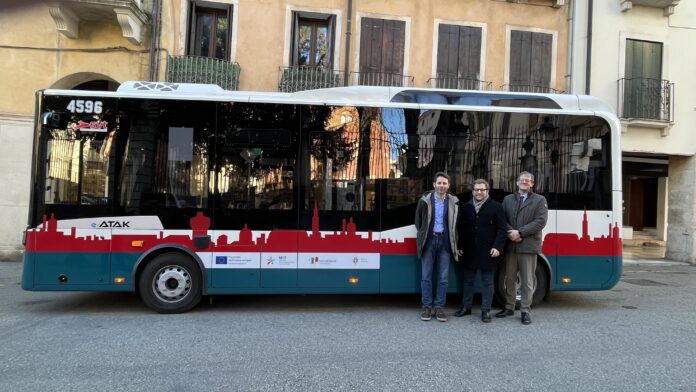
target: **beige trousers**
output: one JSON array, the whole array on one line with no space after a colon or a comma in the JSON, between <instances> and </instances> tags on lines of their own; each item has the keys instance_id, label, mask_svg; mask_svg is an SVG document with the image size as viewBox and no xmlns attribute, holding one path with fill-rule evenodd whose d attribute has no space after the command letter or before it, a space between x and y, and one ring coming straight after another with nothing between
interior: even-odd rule
<instances>
[{"instance_id":1,"label":"beige trousers","mask_svg":"<svg viewBox=\"0 0 696 392\"><path fill-rule=\"evenodd\" d=\"M537 254L515 253L508 253L505 257L505 263L506 273L505 277L506 295L506 302L505 309L514 310L516 299L516 283L518 271L520 276L520 281L521 303L520 308L521 312L530 312L531 305L534 292L534 281L537 262Z\"/></svg>"}]
</instances>

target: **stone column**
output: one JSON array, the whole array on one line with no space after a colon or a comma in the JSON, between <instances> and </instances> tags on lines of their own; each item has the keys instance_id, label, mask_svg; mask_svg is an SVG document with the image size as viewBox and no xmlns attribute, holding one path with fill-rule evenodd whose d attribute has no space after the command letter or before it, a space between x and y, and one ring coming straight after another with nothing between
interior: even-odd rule
<instances>
[{"instance_id":1,"label":"stone column","mask_svg":"<svg viewBox=\"0 0 696 392\"><path fill-rule=\"evenodd\" d=\"M668 216L668 198L669 194L668 181L668 177L658 177L657 214L657 225L656 229L657 235L657 239L665 242L667 238Z\"/></svg>"},{"instance_id":2,"label":"stone column","mask_svg":"<svg viewBox=\"0 0 696 392\"><path fill-rule=\"evenodd\" d=\"M667 243L666 258L696 264L696 218L695 214L696 208L696 157L669 156L669 185Z\"/></svg>"}]
</instances>

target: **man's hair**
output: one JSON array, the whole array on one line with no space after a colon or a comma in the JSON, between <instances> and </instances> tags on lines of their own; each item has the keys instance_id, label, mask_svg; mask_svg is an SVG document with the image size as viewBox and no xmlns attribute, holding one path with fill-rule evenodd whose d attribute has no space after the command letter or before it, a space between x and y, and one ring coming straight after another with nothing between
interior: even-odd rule
<instances>
[{"instance_id":1,"label":"man's hair","mask_svg":"<svg viewBox=\"0 0 696 392\"><path fill-rule=\"evenodd\" d=\"M446 173L442 172L436 172L433 178L433 182L436 182L438 177L442 177L447 179L449 184L449 182L451 182L450 178Z\"/></svg>"},{"instance_id":2,"label":"man's hair","mask_svg":"<svg viewBox=\"0 0 696 392\"><path fill-rule=\"evenodd\" d=\"M486 180L482 179L477 179L475 180L474 180L473 184L474 188L476 186L474 185L481 184L485 185L486 189L490 189L489 184Z\"/></svg>"},{"instance_id":3,"label":"man's hair","mask_svg":"<svg viewBox=\"0 0 696 392\"><path fill-rule=\"evenodd\" d=\"M525 171L523 171L518 175L517 180L519 181L522 176L526 176L530 177L531 181L534 182L534 175L529 172Z\"/></svg>"}]
</instances>

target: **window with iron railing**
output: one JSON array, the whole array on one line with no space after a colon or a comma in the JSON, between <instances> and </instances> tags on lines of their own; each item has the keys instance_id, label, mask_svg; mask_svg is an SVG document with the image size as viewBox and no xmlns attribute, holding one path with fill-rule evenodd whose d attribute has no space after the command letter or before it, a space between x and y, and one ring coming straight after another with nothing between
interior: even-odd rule
<instances>
[{"instance_id":1,"label":"window with iron railing","mask_svg":"<svg viewBox=\"0 0 696 392\"><path fill-rule=\"evenodd\" d=\"M312 89L338 87L343 85L342 72L333 70L320 66L306 66L298 65L290 67L280 67L280 71L278 91L285 92L293 92Z\"/></svg>"},{"instance_id":2,"label":"window with iron railing","mask_svg":"<svg viewBox=\"0 0 696 392\"><path fill-rule=\"evenodd\" d=\"M485 81L473 78L462 78L452 74L438 74L437 77L431 78L426 81L427 85L432 88L467 90L490 90L492 83L488 81Z\"/></svg>"},{"instance_id":3,"label":"window with iron railing","mask_svg":"<svg viewBox=\"0 0 696 392\"><path fill-rule=\"evenodd\" d=\"M167 66L166 81L173 83L192 83L215 84L227 90L238 90L241 68L238 63L219 59L199 56L168 56L167 61Z\"/></svg>"},{"instance_id":4,"label":"window with iron railing","mask_svg":"<svg viewBox=\"0 0 696 392\"><path fill-rule=\"evenodd\" d=\"M673 118L673 106L674 84L667 80L663 80L646 78L623 78L618 81L619 96L622 101L620 108L620 117L628 119L642 119L664 121L671 122Z\"/></svg>"},{"instance_id":5,"label":"window with iron railing","mask_svg":"<svg viewBox=\"0 0 696 392\"><path fill-rule=\"evenodd\" d=\"M350 82L352 85L375 86L404 87L412 87L414 84L414 77L397 73L385 72L378 72L363 71L359 72L352 72Z\"/></svg>"}]
</instances>

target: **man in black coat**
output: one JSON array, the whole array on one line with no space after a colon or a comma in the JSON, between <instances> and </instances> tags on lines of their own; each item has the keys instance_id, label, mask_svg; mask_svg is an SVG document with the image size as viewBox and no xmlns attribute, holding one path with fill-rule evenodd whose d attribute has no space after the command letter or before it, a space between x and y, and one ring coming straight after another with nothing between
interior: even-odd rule
<instances>
[{"instance_id":1,"label":"man in black coat","mask_svg":"<svg viewBox=\"0 0 696 392\"><path fill-rule=\"evenodd\" d=\"M458 234L458 247L460 255L461 269L463 277L463 307L453 314L457 317L471 314L475 276L477 271L481 272L482 286L482 294L481 317L483 322L491 322L490 310L494 292L494 276L498 261L505 246L506 234L506 224L504 212L501 204L489 198L489 183L481 178L474 181L473 198L468 202L462 205L457 228Z\"/></svg>"}]
</instances>

